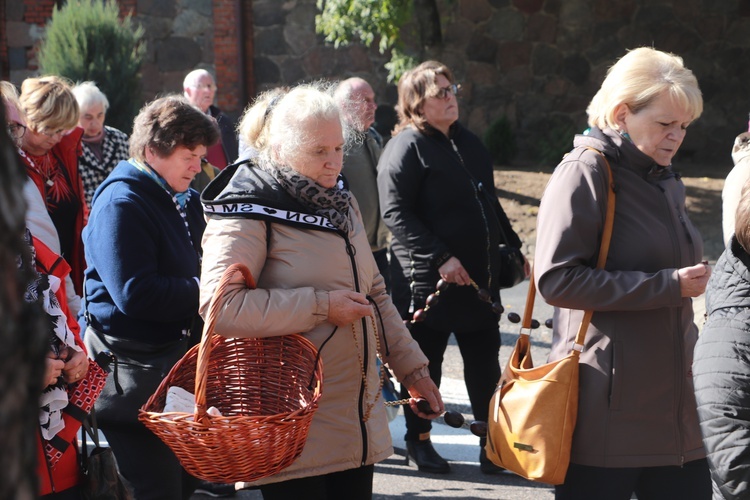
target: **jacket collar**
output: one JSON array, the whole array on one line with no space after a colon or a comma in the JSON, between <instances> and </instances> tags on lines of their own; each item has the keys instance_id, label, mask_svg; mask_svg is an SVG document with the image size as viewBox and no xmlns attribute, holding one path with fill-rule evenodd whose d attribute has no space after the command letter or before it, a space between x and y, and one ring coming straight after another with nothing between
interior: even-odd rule
<instances>
[{"instance_id":1,"label":"jacket collar","mask_svg":"<svg viewBox=\"0 0 750 500\"><path fill-rule=\"evenodd\" d=\"M652 158L642 152L630 141L624 138L616 131L610 128L600 129L596 127L592 127L587 135L577 135L574 141L574 146L589 146L599 150L611 158L615 159L616 164L630 169L646 180L655 181L675 176L671 166L665 167L657 165Z\"/></svg>"}]
</instances>

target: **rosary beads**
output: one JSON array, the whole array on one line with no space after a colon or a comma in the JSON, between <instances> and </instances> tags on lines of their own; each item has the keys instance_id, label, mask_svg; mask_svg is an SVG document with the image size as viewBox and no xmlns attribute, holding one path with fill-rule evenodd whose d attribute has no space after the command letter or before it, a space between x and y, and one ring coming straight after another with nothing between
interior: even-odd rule
<instances>
[{"instance_id":1,"label":"rosary beads","mask_svg":"<svg viewBox=\"0 0 750 500\"><path fill-rule=\"evenodd\" d=\"M435 292L428 296L425 303L425 307L414 311L411 320L404 320L408 329L415 323L425 321L427 312L438 303L441 292L445 292L451 284L441 278L437 283ZM493 301L492 297L489 291L478 286L476 282L470 280L471 286L476 290L478 299L489 304L493 312L499 316L504 312L504 308L499 301Z\"/></svg>"}]
</instances>

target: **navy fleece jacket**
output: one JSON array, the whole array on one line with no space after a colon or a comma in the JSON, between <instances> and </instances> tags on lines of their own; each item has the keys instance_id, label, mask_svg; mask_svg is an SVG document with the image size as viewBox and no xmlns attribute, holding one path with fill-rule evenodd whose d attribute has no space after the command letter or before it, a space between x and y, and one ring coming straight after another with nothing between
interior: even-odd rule
<instances>
[{"instance_id":1,"label":"navy fleece jacket","mask_svg":"<svg viewBox=\"0 0 750 500\"><path fill-rule=\"evenodd\" d=\"M83 231L87 266L85 280L87 308L90 315L90 326L109 335L157 344L179 339L197 314L199 301L199 286L196 278L200 275L199 252L205 225L198 193L193 192L186 208L191 237L170 195L148 175L138 170L130 163L122 161L95 192L88 224Z\"/></svg>"}]
</instances>

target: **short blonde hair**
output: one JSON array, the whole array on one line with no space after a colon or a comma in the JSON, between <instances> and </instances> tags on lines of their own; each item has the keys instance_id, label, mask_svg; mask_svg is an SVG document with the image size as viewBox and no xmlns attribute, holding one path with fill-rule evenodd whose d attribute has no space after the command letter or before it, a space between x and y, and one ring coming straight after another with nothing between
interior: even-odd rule
<instances>
[{"instance_id":1,"label":"short blonde hair","mask_svg":"<svg viewBox=\"0 0 750 500\"><path fill-rule=\"evenodd\" d=\"M442 74L451 84L455 83L453 73L447 66L440 62L431 60L423 63L403 74L398 84L398 103L396 107L399 121L394 130L393 135L397 134L405 128L411 126L416 127L419 131L424 132L428 129L428 124L422 113L424 102L438 90L437 77Z\"/></svg>"},{"instance_id":2,"label":"short blonde hair","mask_svg":"<svg viewBox=\"0 0 750 500\"><path fill-rule=\"evenodd\" d=\"M57 76L45 76L36 78L28 78L22 83L20 100L21 108L30 127L36 132L40 132L46 129L55 131L59 129L68 130L77 126L79 118L79 107L75 97L72 92L72 86L69 81Z\"/></svg>"},{"instance_id":3,"label":"short blonde hair","mask_svg":"<svg viewBox=\"0 0 750 500\"><path fill-rule=\"evenodd\" d=\"M589 127L615 128L615 110L621 104L626 104L634 114L645 108L661 95L665 93L677 104L690 114L693 121L701 115L703 108L703 99L697 80L692 71L686 68L681 57L647 47L642 47L630 51L609 68L607 75L601 87L590 103L587 109Z\"/></svg>"}]
</instances>

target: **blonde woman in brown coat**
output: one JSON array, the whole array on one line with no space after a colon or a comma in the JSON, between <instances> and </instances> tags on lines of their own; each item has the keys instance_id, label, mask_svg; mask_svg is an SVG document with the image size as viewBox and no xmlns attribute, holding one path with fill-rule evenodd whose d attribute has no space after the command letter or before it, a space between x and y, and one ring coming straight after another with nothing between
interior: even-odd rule
<instances>
[{"instance_id":1,"label":"blonde woman in brown coat","mask_svg":"<svg viewBox=\"0 0 750 500\"><path fill-rule=\"evenodd\" d=\"M204 261L201 283L201 306L204 314L223 271L234 262L247 265L257 281L256 290L248 290L240 280L226 292L216 332L227 337L262 337L301 333L318 348L324 365L323 395L301 456L289 468L258 483L265 499L371 499L374 464L393 453L375 356L379 355L414 397L424 397L436 413L445 410L437 388L428 375L427 360L409 334L385 291L384 282L373 258L355 199L339 179L346 139L340 114L331 96L314 85L301 85L281 95L261 97L249 113L257 120L246 141L260 152L254 163L243 162L224 170L204 192L203 202L208 224L203 241Z\"/></svg>"},{"instance_id":2,"label":"blonde woman in brown coat","mask_svg":"<svg viewBox=\"0 0 750 500\"><path fill-rule=\"evenodd\" d=\"M673 498L708 499L711 495L709 472L698 423L691 373L693 348L698 335L691 299L704 293L711 269L702 262L702 238L686 214L685 187L671 165L689 126L701 115L703 104L696 78L679 57L649 48L630 51L613 66L588 109L590 133L576 136L572 152L557 166L543 196L538 216L535 273L539 292L555 309L551 360L559 359L569 353L584 310L594 311L581 356L579 414L573 440L571 464L564 484L556 487L556 499L590 499L629 500L634 491L640 500ZM612 241L604 269L595 269L605 216L609 182L615 183L616 203ZM613 179L609 179L600 151L612 167Z\"/></svg>"}]
</instances>

